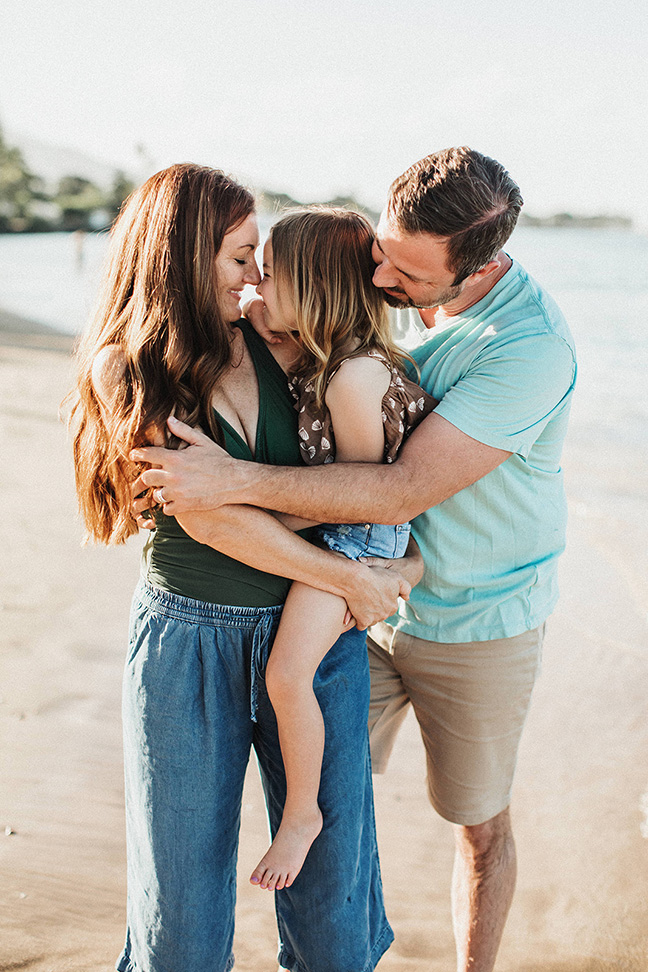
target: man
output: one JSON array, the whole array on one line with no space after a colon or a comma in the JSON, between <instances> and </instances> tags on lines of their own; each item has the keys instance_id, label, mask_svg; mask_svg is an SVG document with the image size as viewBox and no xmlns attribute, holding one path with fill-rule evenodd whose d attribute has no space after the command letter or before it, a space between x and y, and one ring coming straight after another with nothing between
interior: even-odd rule
<instances>
[{"instance_id":1,"label":"man","mask_svg":"<svg viewBox=\"0 0 648 972\"><path fill-rule=\"evenodd\" d=\"M557 600L556 561L564 546L566 511L559 460L577 368L571 336L557 306L502 248L514 228L523 201L518 188L500 164L466 147L436 153L418 162L393 183L374 241L375 281L389 303L418 318L426 331L414 353L423 387L441 403L414 432L394 465L334 464L319 468L289 469L234 462L200 434L174 424L194 446L171 456L139 449L136 457L163 465L142 475L142 484L156 487L166 513L179 515L231 503L254 505L330 522L401 522L410 519L426 565L424 577L397 615L371 629L372 705L370 719L374 765L383 771L396 733L410 702L414 707L427 753L429 795L436 810L454 824L457 845L451 901L459 972L492 971L514 889L516 861L508 808L518 745L537 669L545 621ZM212 513L189 516L192 535L219 546ZM253 557L242 538L237 555Z\"/></svg>"}]
</instances>

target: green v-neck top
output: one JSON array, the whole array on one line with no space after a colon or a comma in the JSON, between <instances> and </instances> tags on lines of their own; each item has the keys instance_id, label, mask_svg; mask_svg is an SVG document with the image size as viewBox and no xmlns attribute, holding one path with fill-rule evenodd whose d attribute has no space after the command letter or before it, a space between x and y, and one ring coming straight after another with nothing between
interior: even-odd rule
<instances>
[{"instance_id":1,"label":"green v-neck top","mask_svg":"<svg viewBox=\"0 0 648 972\"><path fill-rule=\"evenodd\" d=\"M156 528L144 551L144 575L151 585L184 596L216 604L258 607L274 606L284 602L291 580L255 569L191 538L174 519L159 512L156 517ZM244 319L236 323L243 334L257 374L259 393L259 408L254 455L240 434L216 411L217 418L223 433L225 450L234 458L268 464L301 465L297 428L297 415L285 375L265 343ZM309 531L301 531L302 536L309 537Z\"/></svg>"}]
</instances>

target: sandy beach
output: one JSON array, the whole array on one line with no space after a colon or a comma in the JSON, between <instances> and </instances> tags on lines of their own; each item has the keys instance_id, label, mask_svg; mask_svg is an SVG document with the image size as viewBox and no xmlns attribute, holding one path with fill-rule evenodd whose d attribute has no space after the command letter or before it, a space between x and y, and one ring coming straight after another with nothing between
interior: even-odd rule
<instances>
[{"instance_id":1,"label":"sandy beach","mask_svg":"<svg viewBox=\"0 0 648 972\"><path fill-rule=\"evenodd\" d=\"M125 922L125 871L120 718L120 687L130 596L138 574L139 541L117 550L81 547L69 446L56 410L71 382L70 338L0 312L0 501L3 541L0 600L0 969L40 972L109 972L121 948ZM518 889L497 964L499 972L640 972L648 969L648 668L646 577L648 573L647 465L621 440L603 456L595 443L571 439L564 457L571 514L568 548L561 567L561 601L548 626L543 665L521 751L513 807L519 859ZM455 962L448 897L453 848L450 826L435 815L426 799L422 749L414 721L407 719L387 774L376 780L377 820L387 907L397 940L378 968L384 972L452 972ZM275 972L276 938L272 897L248 885L247 876L265 848L267 838L261 790L253 763L248 775L242 824L236 950L238 972Z\"/></svg>"}]
</instances>

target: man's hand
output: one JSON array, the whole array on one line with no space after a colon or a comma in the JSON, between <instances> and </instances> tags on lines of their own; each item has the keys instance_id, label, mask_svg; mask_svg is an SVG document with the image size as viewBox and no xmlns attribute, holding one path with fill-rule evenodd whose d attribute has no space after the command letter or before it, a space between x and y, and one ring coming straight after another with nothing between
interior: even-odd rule
<instances>
[{"instance_id":1,"label":"man's hand","mask_svg":"<svg viewBox=\"0 0 648 972\"><path fill-rule=\"evenodd\" d=\"M145 529L152 530L156 528L156 523L154 517L154 512L158 505L152 500L149 492L141 495L136 495L131 491L133 498L131 504L131 513L135 520L139 529Z\"/></svg>"},{"instance_id":2,"label":"man's hand","mask_svg":"<svg viewBox=\"0 0 648 972\"><path fill-rule=\"evenodd\" d=\"M232 486L237 483L236 468L246 463L233 459L206 435L170 416L167 421L171 432L188 444L185 449L173 450L157 447L142 447L134 449L130 455L131 461L148 463L152 466L140 474L133 484L132 494L135 498L149 488L154 488L153 498L163 509L165 514L173 516L183 512L213 509L234 500ZM136 499L133 504L133 512L137 519L150 504Z\"/></svg>"}]
</instances>

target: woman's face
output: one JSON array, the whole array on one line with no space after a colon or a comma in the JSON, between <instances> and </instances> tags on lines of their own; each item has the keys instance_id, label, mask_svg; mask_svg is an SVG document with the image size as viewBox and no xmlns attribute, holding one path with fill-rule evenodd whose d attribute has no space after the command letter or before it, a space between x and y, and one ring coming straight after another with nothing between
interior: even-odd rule
<instances>
[{"instance_id":1,"label":"woman's face","mask_svg":"<svg viewBox=\"0 0 648 972\"><path fill-rule=\"evenodd\" d=\"M261 277L255 258L255 252L259 244L259 232L255 214L250 214L245 220L226 234L215 260L217 300L220 311L226 321L234 321L239 319L241 315L240 301L243 288L247 285L257 285L260 281Z\"/></svg>"},{"instance_id":2,"label":"woman's face","mask_svg":"<svg viewBox=\"0 0 648 972\"><path fill-rule=\"evenodd\" d=\"M278 287L274 273L272 247L271 238L264 244L263 257L263 278L256 289L264 304L264 321L269 330L278 333L286 333L296 330L296 324L291 306L292 302L284 289Z\"/></svg>"}]
</instances>

